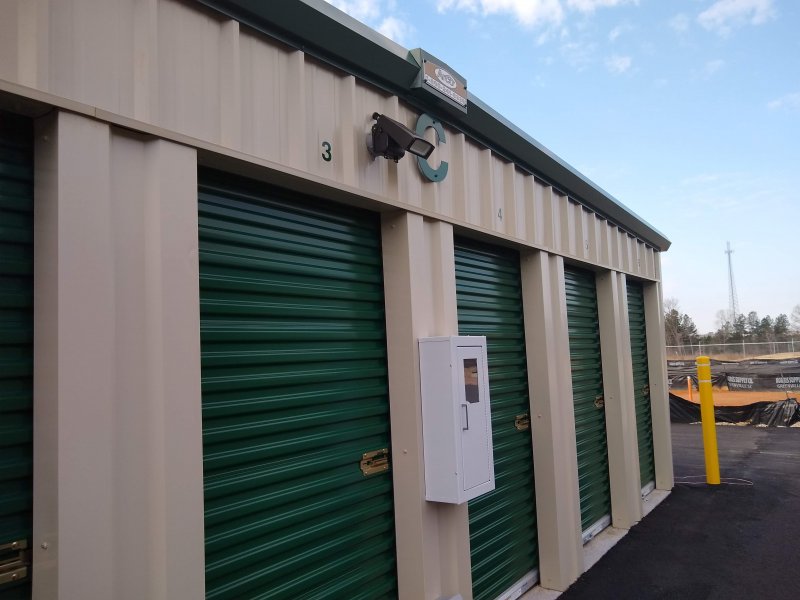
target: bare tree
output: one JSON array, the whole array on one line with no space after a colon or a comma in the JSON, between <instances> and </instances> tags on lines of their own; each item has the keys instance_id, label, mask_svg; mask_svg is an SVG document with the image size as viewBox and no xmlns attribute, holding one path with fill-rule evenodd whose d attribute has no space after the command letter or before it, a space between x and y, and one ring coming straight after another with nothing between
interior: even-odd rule
<instances>
[{"instance_id":1,"label":"bare tree","mask_svg":"<svg viewBox=\"0 0 800 600\"><path fill-rule=\"evenodd\" d=\"M800 333L800 303L793 308L790 318L792 331L796 333Z\"/></svg>"},{"instance_id":2,"label":"bare tree","mask_svg":"<svg viewBox=\"0 0 800 600\"><path fill-rule=\"evenodd\" d=\"M673 346L681 345L683 341L681 333L681 316L679 310L679 305L677 299L673 298L668 298L664 300L665 333L666 345Z\"/></svg>"},{"instance_id":3,"label":"bare tree","mask_svg":"<svg viewBox=\"0 0 800 600\"><path fill-rule=\"evenodd\" d=\"M717 330L716 335L722 343L726 343L733 333L733 325L730 318L731 312L726 309L717 310L716 319Z\"/></svg>"}]
</instances>

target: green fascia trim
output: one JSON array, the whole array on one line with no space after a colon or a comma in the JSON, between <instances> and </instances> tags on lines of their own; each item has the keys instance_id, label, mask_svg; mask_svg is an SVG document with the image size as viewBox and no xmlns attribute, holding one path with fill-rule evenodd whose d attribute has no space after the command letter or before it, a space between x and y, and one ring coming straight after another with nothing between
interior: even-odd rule
<instances>
[{"instance_id":1,"label":"green fascia trim","mask_svg":"<svg viewBox=\"0 0 800 600\"><path fill-rule=\"evenodd\" d=\"M420 69L411 52L322 0L283 0L279 2L264 2L260 0L195 0L225 15L333 66L352 74L398 97L424 112L429 112L488 147L499 155L521 167L660 251L666 251L672 243L663 234L515 125L470 93L468 110L466 115L422 90L411 89Z\"/></svg>"}]
</instances>

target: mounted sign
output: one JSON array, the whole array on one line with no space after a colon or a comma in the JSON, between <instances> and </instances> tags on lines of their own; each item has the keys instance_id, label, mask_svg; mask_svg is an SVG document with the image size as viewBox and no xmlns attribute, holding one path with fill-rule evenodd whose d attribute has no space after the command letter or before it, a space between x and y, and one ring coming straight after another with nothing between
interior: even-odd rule
<instances>
[{"instance_id":1,"label":"mounted sign","mask_svg":"<svg viewBox=\"0 0 800 600\"><path fill-rule=\"evenodd\" d=\"M448 172L449 165L447 161L442 160L437 168L433 168L428 161L428 157L417 156L417 161L420 171L425 178L433 182L440 182L444 180ZM418 119L416 126L416 133L420 136L424 136L427 129L432 128L435 132L437 142L436 146L446 143L445 131L441 123L433 119L430 115L422 114Z\"/></svg>"},{"instance_id":2,"label":"mounted sign","mask_svg":"<svg viewBox=\"0 0 800 600\"><path fill-rule=\"evenodd\" d=\"M410 57L420 68L419 72L411 87L429 92L448 105L466 113L468 104L468 97L466 80L443 62L421 49L410 50Z\"/></svg>"}]
</instances>

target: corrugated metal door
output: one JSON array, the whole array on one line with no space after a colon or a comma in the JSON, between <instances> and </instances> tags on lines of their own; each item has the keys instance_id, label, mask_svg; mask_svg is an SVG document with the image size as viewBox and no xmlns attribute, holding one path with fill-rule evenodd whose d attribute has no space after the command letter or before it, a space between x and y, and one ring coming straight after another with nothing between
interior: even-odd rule
<instances>
[{"instance_id":1,"label":"corrugated metal door","mask_svg":"<svg viewBox=\"0 0 800 600\"><path fill-rule=\"evenodd\" d=\"M32 444L33 424L32 387L33 365L33 173L32 126L29 120L0 112L0 564L15 560L21 553L10 544L30 547L32 531ZM30 598L30 573L7 563L0 571L0 588L0 600ZM11 581L15 572L17 581Z\"/></svg>"},{"instance_id":2,"label":"corrugated metal door","mask_svg":"<svg viewBox=\"0 0 800 600\"><path fill-rule=\"evenodd\" d=\"M492 600L538 567L538 552L531 435L529 427L515 426L517 417L529 418L529 400L519 259L516 252L463 240L456 240L455 255L459 334L464 335L485 335L487 339L496 485L496 490L469 502L470 537L474 599L479 600Z\"/></svg>"},{"instance_id":3,"label":"corrugated metal door","mask_svg":"<svg viewBox=\"0 0 800 600\"><path fill-rule=\"evenodd\" d=\"M643 290L642 285L637 282L627 281L627 296L630 332L632 366L638 442L641 482L643 489L655 479L652 424L649 387L649 376L646 333Z\"/></svg>"},{"instance_id":4,"label":"corrugated metal door","mask_svg":"<svg viewBox=\"0 0 800 600\"><path fill-rule=\"evenodd\" d=\"M577 449L582 529L586 531L609 514L611 509L605 412L604 407L601 353L595 275L591 272L565 266L565 277L569 339Z\"/></svg>"},{"instance_id":5,"label":"corrugated metal door","mask_svg":"<svg viewBox=\"0 0 800 600\"><path fill-rule=\"evenodd\" d=\"M29 120L0 112L0 563L14 559L21 553L8 545L18 541L17 546L30 546L32 530L32 447L33 305L33 173L32 126ZM17 581L0 584L0 599L5 600L30 597L30 574L12 566L0 569L0 581L9 580L17 572Z\"/></svg>"},{"instance_id":6,"label":"corrugated metal door","mask_svg":"<svg viewBox=\"0 0 800 600\"><path fill-rule=\"evenodd\" d=\"M261 184L229 181L213 173L201 173L199 200L201 321L207 599L379 599L396 597L395 533L391 472L364 476L359 464L364 453L389 447L388 392L380 230L377 215L297 196Z\"/></svg>"}]
</instances>

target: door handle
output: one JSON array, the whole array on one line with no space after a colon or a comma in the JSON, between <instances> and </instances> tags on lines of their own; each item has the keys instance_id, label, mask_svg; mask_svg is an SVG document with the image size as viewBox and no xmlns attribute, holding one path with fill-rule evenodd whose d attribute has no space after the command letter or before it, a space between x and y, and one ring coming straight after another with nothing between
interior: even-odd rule
<instances>
[{"instance_id":1,"label":"door handle","mask_svg":"<svg viewBox=\"0 0 800 600\"><path fill-rule=\"evenodd\" d=\"M462 403L462 409L463 409L461 414L462 418L462 430L469 430L469 418L468 405Z\"/></svg>"}]
</instances>

